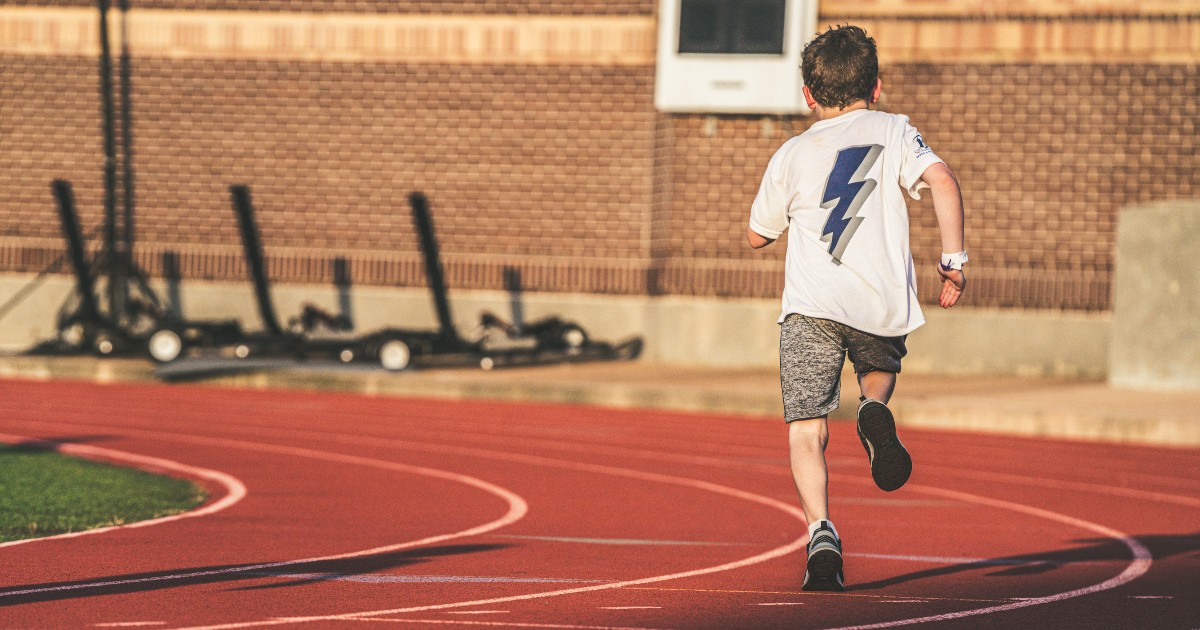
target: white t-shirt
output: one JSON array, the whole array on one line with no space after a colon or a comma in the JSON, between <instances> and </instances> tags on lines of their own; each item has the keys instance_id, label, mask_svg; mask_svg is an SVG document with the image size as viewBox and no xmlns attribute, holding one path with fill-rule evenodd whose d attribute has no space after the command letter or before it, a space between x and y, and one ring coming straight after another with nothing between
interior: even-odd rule
<instances>
[{"instance_id":1,"label":"white t-shirt","mask_svg":"<svg viewBox=\"0 0 1200 630\"><path fill-rule=\"evenodd\" d=\"M789 230L781 321L790 313L837 321L868 333L890 337L907 335L925 322L918 300L909 239L909 221L903 191L919 200L919 189L928 186L919 178L929 166L942 161L926 144L906 116L863 109L814 123L807 131L785 142L770 160L750 213L749 228L773 240Z\"/></svg>"}]
</instances>

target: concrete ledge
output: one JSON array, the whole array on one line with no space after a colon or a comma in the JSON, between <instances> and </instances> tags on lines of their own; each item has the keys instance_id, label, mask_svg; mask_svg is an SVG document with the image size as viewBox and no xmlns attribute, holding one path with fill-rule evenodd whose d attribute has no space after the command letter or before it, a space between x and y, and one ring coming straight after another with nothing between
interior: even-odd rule
<instances>
[{"instance_id":1,"label":"concrete ledge","mask_svg":"<svg viewBox=\"0 0 1200 630\"><path fill-rule=\"evenodd\" d=\"M574 364L490 371L457 369L394 374L374 369L315 363L275 362L254 371L205 379L201 384L233 388L322 390L384 396L556 403L723 414L783 423L777 369L722 369L670 366L645 362ZM1078 440L1091 440L1191 448L1200 447L1200 428L1191 411L1200 407L1200 393L1155 394L1115 389L1099 381L1023 377L902 375L892 406L899 424L905 426ZM153 365L143 360L21 356L0 358L0 378L47 379L57 378L112 382L156 382ZM852 419L858 402L852 376L845 374L841 407L831 417L839 422Z\"/></svg>"},{"instance_id":2,"label":"concrete ledge","mask_svg":"<svg viewBox=\"0 0 1200 630\"><path fill-rule=\"evenodd\" d=\"M534 293L515 297L503 291L451 291L450 298L456 326L466 335L478 325L480 312L488 310L506 319L530 321L553 314L578 322L597 340L620 341L633 335L646 339L642 358L649 362L721 369L778 368L778 299L734 299ZM963 308L944 311L931 305L925 308L928 323L909 337L910 353L904 364L905 374L993 374L1103 378L1107 370L1111 319L1108 314ZM279 284L272 291L277 313L284 319L301 312L307 302L334 313L347 311L359 332L388 327L431 329L437 326L430 295L426 290L379 287L352 287L347 291L331 286ZM192 320L239 320L247 330L261 329L250 283L190 282L173 289L162 283L153 283L158 294L177 298L179 311ZM55 313L72 290L69 277L57 276L46 278L37 291L11 311L0 324L0 349L20 351L54 335ZM33 276L0 276L0 304L26 287Z\"/></svg>"},{"instance_id":3,"label":"concrete ledge","mask_svg":"<svg viewBox=\"0 0 1200 630\"><path fill-rule=\"evenodd\" d=\"M922 406L901 403L896 410L897 422L905 426L944 429L1062 439L1189 447L1200 447L1200 429L1193 420L1176 417L1120 417L1066 410L999 410L985 405L957 406L952 401L939 405Z\"/></svg>"}]
</instances>

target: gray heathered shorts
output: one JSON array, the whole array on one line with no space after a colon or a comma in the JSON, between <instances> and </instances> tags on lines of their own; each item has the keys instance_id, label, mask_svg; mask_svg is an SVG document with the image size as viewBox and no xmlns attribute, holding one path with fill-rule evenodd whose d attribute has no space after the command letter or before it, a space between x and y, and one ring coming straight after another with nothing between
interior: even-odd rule
<instances>
[{"instance_id":1,"label":"gray heathered shorts","mask_svg":"<svg viewBox=\"0 0 1200 630\"><path fill-rule=\"evenodd\" d=\"M906 354L905 337L883 337L860 331L842 323L790 313L781 325L780 350L780 374L786 422L825 416L839 406L841 374L847 353L856 373L861 375L872 371L901 372L901 360Z\"/></svg>"}]
</instances>

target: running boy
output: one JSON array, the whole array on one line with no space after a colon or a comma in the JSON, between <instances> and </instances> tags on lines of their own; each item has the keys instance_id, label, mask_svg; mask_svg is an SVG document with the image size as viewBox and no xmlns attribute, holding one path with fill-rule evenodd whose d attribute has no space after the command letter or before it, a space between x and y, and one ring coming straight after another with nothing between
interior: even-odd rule
<instances>
[{"instance_id":1,"label":"running boy","mask_svg":"<svg viewBox=\"0 0 1200 630\"><path fill-rule=\"evenodd\" d=\"M847 353L853 364L862 396L856 424L877 486L888 492L900 488L911 475L912 459L896 435L894 419L887 406L906 352L905 337L925 322L917 299L907 211L902 191L919 200L919 190L930 188L942 242L940 306L947 309L957 302L965 286L963 212L960 189L954 175L903 116L870 110L882 91L875 42L859 27L843 26L823 32L806 46L802 54L803 94L818 119L807 131L785 142L769 162L750 214L747 236L751 248L763 248L789 230L781 321L781 379L792 472L809 525L808 559L804 590L843 590L841 539L829 518L825 450L828 440L827 415L839 405L841 371Z\"/></svg>"}]
</instances>

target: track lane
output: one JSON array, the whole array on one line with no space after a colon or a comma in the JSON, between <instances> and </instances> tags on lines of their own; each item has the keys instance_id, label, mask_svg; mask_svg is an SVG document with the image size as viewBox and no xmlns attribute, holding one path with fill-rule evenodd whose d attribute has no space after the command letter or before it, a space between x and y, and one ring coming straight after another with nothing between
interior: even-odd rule
<instances>
[{"instance_id":1,"label":"track lane","mask_svg":"<svg viewBox=\"0 0 1200 630\"><path fill-rule=\"evenodd\" d=\"M284 440L299 448L334 448L359 455L431 464L452 461L463 470L486 471L519 482L515 487L524 496L526 486L555 506L550 514L539 514L538 501L531 501L531 516L517 527L537 525L537 529L521 530L531 536L586 534L618 536L617 527L631 527L623 535L636 539L642 530L660 536L697 530L686 523L620 523L618 519L602 520L588 531L561 531L570 527L588 528L590 515L599 506L627 496L631 503L658 506L684 498L623 485L585 497L563 496L562 484L587 489L595 480L575 482L560 475L515 473L515 467L537 468L535 461L506 461L507 466L482 463L481 451L489 450L553 458L567 456L581 462L627 467L662 474L679 472L715 483L724 482L786 502L794 502L784 468L778 464L781 430L772 423L679 414L645 414L552 406L460 404L405 400L399 412L396 401L345 396L287 396L195 388L170 388L211 400L203 409L182 409L172 421L191 431ZM862 608L844 606L847 601L875 601L871 615L883 612L895 618L899 608L934 607L963 610L967 600L982 598L971 588L1022 587L1013 597L1035 596L1117 574L1130 560L1130 553L1112 540L1098 544L1100 557L1085 562L1071 557L1083 534L1050 525L1034 526L1039 532L1038 546L1004 533L1006 516L943 498L940 505L906 492L903 499L881 494L862 482L863 459L856 442L835 427L834 495L848 500L840 512L853 524L848 536L848 566L852 583L877 585L869 591L830 596L797 593L799 562L793 556L734 572L678 580L679 591L621 589L600 594L566 596L567 606L533 607L507 612L507 622L520 622L514 615L551 615L523 621L550 623L568 618L599 624L656 620L677 628L681 613L688 627L738 627L788 626L796 612L786 613L787 606L808 605L805 617L817 626L822 618L866 617ZM919 546L920 538L910 520L932 511L953 520L938 526L952 534L955 551L965 548L980 554L925 553L929 557L956 555L975 557L1039 556L1053 551L1068 558L1051 570L1024 575L989 576L986 569L959 568L925 575L909 562L867 556L898 555ZM1053 479L1057 468L1011 454L999 467L1005 481L938 477L938 487L1036 501L1048 490L1022 480ZM574 553L554 552L552 544L534 545L526 539L519 548L453 557L467 567L510 566L514 562L528 562L529 554L550 553L550 566L587 568L588 562L571 558L606 557L583 545ZM1086 477L1074 488L1057 489L1055 509L1112 519L1111 506L1097 499L1096 484ZM709 541L751 545L787 537L768 524L747 519L717 528L726 538ZM612 562L614 573L639 565L643 561L623 562L639 556L667 566L678 563L679 547L644 556L621 551ZM905 439L916 455L929 442L946 441L945 433L914 432ZM737 509L719 503L702 505L706 518L738 519ZM970 457L933 451L917 456L947 465ZM638 598L649 593L669 594L660 608L642 608ZM1119 459L1131 460L1157 449L1121 449ZM163 426L161 418L130 418L133 426ZM173 409L174 401L150 401L158 416ZM771 593L787 593L801 602L747 601L772 598ZM480 545L509 544L514 540L496 536L478 538ZM1157 463L1152 457L1142 469L1148 483L1153 483ZM721 559L709 549L686 549L698 559ZM118 396L109 396L115 414L128 405ZM971 529L989 531L992 541L970 537ZM342 588L346 584L311 583L302 588ZM1090 445L1069 445L1090 454L1103 450ZM314 400L322 402L320 414L305 411ZM71 414L66 405L53 408L60 418ZM694 448L677 434L698 436ZM243 421L247 407L255 410L254 422ZM731 443L730 454L720 453L721 442ZM86 421L68 432L86 433ZM477 563L495 553L498 563ZM1173 454L1170 450L1160 463L1167 468ZM351 440L361 428L363 444ZM490 430L477 434L467 429L482 427ZM891 584L887 580L906 575L912 576ZM675 434L677 439L663 442L662 436ZM476 452L454 452L464 445ZM392 599L397 595L396 584L390 584ZM594 600L595 611L583 611ZM988 452L1004 444L988 444Z\"/></svg>"},{"instance_id":2,"label":"track lane","mask_svg":"<svg viewBox=\"0 0 1200 630\"><path fill-rule=\"evenodd\" d=\"M142 429L124 429L94 422L86 424L76 423L60 423L32 420L28 420L26 424L43 428L54 427L56 431L68 434L112 434L121 433L126 440L139 440L144 444L150 436L146 434L153 432ZM188 436L173 440L177 448L181 442L193 446L199 444L205 446L221 446L230 447L237 446L234 441L219 438L195 436ZM280 448L262 448L258 450L270 450L285 453L295 454L299 449L294 447ZM629 494L632 490L636 492L637 488L629 488L627 483L613 490L620 494ZM551 482L548 487L552 493L561 493L562 486ZM479 546L503 548L505 544L496 544L484 543ZM433 504L426 506L425 511L438 509L440 505ZM288 516L279 517L285 526ZM702 560L692 560L687 563L693 565ZM720 550L721 554L728 555L729 550ZM418 515L423 519L432 515L422 514ZM637 535L645 535L646 531L638 531ZM744 551L737 549L738 554L745 555ZM693 516L682 520L695 520ZM238 565L240 569L245 570L246 566ZM543 478L539 476L537 481L542 482ZM211 429L210 425L206 425L204 429ZM797 543L793 540L793 549ZM343 460L350 456L342 456ZM435 456L436 460L442 458ZM795 510L789 506L788 509Z\"/></svg>"}]
</instances>

